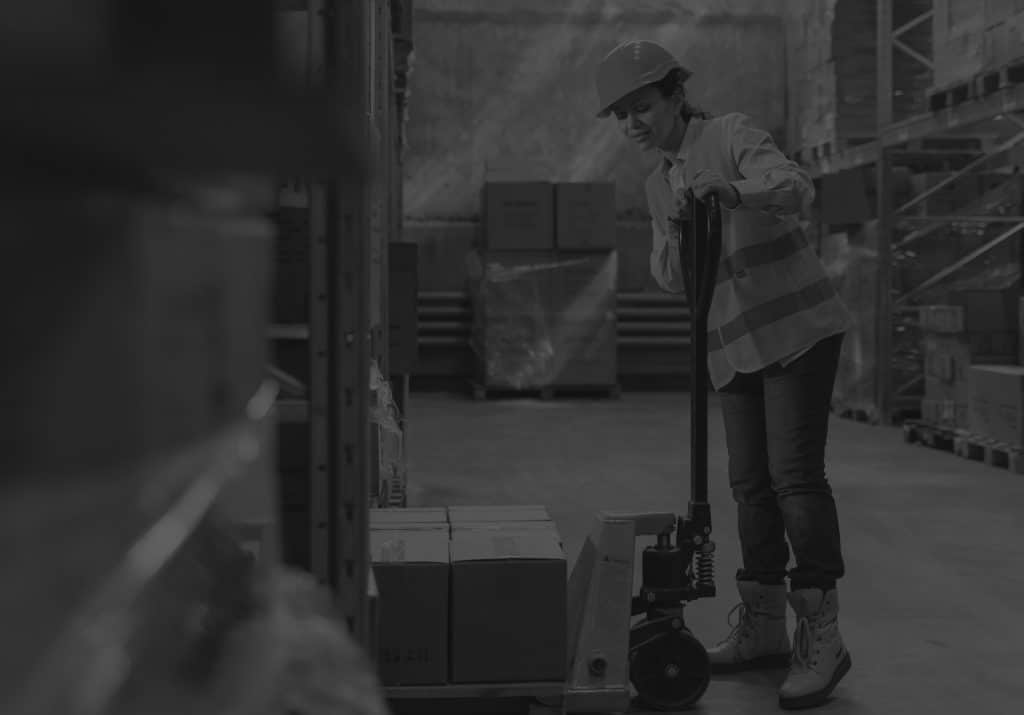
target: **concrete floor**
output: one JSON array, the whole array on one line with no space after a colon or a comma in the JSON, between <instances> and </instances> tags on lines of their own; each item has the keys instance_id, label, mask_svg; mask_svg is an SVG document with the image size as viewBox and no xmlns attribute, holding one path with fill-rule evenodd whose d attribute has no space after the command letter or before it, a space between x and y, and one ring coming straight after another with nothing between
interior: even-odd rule
<instances>
[{"instance_id":1,"label":"concrete floor","mask_svg":"<svg viewBox=\"0 0 1024 715\"><path fill-rule=\"evenodd\" d=\"M839 505L848 575L841 583L841 626L855 665L824 711L837 715L1000 714L1024 709L1024 476L903 442L899 429L875 427L835 418L831 425L830 476ZM684 510L688 495L688 407L686 394L629 393L619 401L524 401L478 402L438 394L414 394L409 407L410 506L474 504L545 504L559 526L572 564L598 510ZM710 490L718 553L719 597L689 605L688 624L705 644L727 632L726 615L736 601L731 579L739 562L733 508L727 482L723 431L717 403L712 400L710 429ZM777 710L775 690L780 676L761 674L714 680L696 711L710 713L760 713Z\"/></svg>"}]
</instances>

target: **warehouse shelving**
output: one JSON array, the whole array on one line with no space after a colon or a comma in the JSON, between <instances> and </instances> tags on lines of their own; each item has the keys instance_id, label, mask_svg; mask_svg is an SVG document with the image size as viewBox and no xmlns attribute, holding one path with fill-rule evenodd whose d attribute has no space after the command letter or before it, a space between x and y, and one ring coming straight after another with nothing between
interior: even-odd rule
<instances>
[{"instance_id":1,"label":"warehouse shelving","mask_svg":"<svg viewBox=\"0 0 1024 715\"><path fill-rule=\"evenodd\" d=\"M331 587L351 631L363 645L372 645L371 578L368 553L368 508L377 485L374 433L371 429L370 378L374 365L386 374L388 361L387 244L401 225L394 212L400 209L399 144L404 82L394 76L404 71L412 40L408 33L411 0L364 0L344 3L333 0L291 0L277 3L278 12L301 13L307 26L306 75L312 87L326 87L347 105L341 130L370 150L369 177L305 177L289 180L280 198L306 215L298 230L305 234L307 321L271 325L267 338L275 342L302 342L308 352L308 374L303 381L274 367L284 388L276 405L279 422L308 424L309 530L309 569L322 585Z\"/></svg>"},{"instance_id":2,"label":"warehouse shelving","mask_svg":"<svg viewBox=\"0 0 1024 715\"><path fill-rule=\"evenodd\" d=\"M902 35L948 10L944 0L936 0L931 9L894 27L894 0L877 0L877 134L874 139L826 156L802 157L802 162L815 179L853 169L873 167L876 177L878 236L878 282L875 357L875 416L881 423L891 423L901 406L900 390L911 385L895 386L892 379L891 342L894 312L907 308L911 300L925 289L936 284L969 263L1017 235L1024 227L1024 216L911 216L906 213L961 176L1024 140L1024 84L997 85L991 77L1005 78L1005 73L990 72L967 83L957 97L950 91L942 108L908 117L894 117L893 94L893 54L901 51L932 69L934 59L902 42ZM896 296L892 288L893 249L923 238L939 226L967 222L1007 225L999 235L912 289ZM930 153L919 145L940 138L969 138L984 140L971 162L958 168L947 180L932 187L901 206L892 205L892 168ZM893 233L908 224L920 224L894 245ZM963 153L962 147L946 151ZM944 153L942 147L933 153Z\"/></svg>"}]
</instances>

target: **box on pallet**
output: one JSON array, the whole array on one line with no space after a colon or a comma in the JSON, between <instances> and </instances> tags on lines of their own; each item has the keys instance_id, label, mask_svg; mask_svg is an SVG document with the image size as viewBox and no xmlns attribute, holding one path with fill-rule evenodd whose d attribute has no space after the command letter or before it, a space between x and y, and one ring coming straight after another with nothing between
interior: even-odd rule
<instances>
[{"instance_id":1,"label":"box on pallet","mask_svg":"<svg viewBox=\"0 0 1024 715\"><path fill-rule=\"evenodd\" d=\"M615 251L563 253L547 252L482 252L472 273L474 349L478 357L478 380L482 386L527 389L563 384L614 385L616 377L615 306L617 291L617 255Z\"/></svg>"},{"instance_id":2,"label":"box on pallet","mask_svg":"<svg viewBox=\"0 0 1024 715\"><path fill-rule=\"evenodd\" d=\"M925 332L948 333L960 333L964 331L964 307L955 305L932 305L920 307L920 329Z\"/></svg>"},{"instance_id":3,"label":"box on pallet","mask_svg":"<svg viewBox=\"0 0 1024 715\"><path fill-rule=\"evenodd\" d=\"M450 678L452 683L563 682L565 677L567 650L567 562L560 538L554 529L510 529L455 529L451 538L451 585Z\"/></svg>"},{"instance_id":4,"label":"box on pallet","mask_svg":"<svg viewBox=\"0 0 1024 715\"><path fill-rule=\"evenodd\" d=\"M616 205L615 184L610 182L575 182L555 184L556 247L560 249L575 250L600 249L614 249L616 245Z\"/></svg>"},{"instance_id":5,"label":"box on pallet","mask_svg":"<svg viewBox=\"0 0 1024 715\"><path fill-rule=\"evenodd\" d=\"M972 365L969 377L969 395L968 410L969 430L976 435L1015 447L1024 446L1024 434L1022 430L1022 416L1024 412L1024 366L1010 365Z\"/></svg>"},{"instance_id":6,"label":"box on pallet","mask_svg":"<svg viewBox=\"0 0 1024 715\"><path fill-rule=\"evenodd\" d=\"M371 562L378 590L379 618L377 652L379 678L384 685L413 685L444 684L448 679L450 549L448 532L444 524L419 529L394 524L390 530L379 528L370 530Z\"/></svg>"},{"instance_id":7,"label":"box on pallet","mask_svg":"<svg viewBox=\"0 0 1024 715\"><path fill-rule=\"evenodd\" d=\"M954 400L936 400L925 397L921 402L921 417L926 423L949 429L963 429L967 427L968 423L966 402L958 402Z\"/></svg>"},{"instance_id":8,"label":"box on pallet","mask_svg":"<svg viewBox=\"0 0 1024 715\"><path fill-rule=\"evenodd\" d=\"M488 250L531 250L550 250L554 248L554 185L549 182L490 182L484 184L482 192L483 212L483 245Z\"/></svg>"},{"instance_id":9,"label":"box on pallet","mask_svg":"<svg viewBox=\"0 0 1024 715\"><path fill-rule=\"evenodd\" d=\"M968 396L968 373L971 362L970 347L962 335L944 334L926 334L924 338L924 367L925 387L922 402L922 418L940 426L955 428L966 427L966 407Z\"/></svg>"}]
</instances>

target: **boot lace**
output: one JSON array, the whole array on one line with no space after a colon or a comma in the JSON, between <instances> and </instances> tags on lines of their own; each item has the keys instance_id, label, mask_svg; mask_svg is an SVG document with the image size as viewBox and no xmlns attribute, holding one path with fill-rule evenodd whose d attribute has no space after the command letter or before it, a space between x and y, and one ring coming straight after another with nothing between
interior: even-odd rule
<instances>
[{"instance_id":1,"label":"boot lace","mask_svg":"<svg viewBox=\"0 0 1024 715\"><path fill-rule=\"evenodd\" d=\"M792 653L792 659L793 665L803 669L813 666L814 662L812 658L812 646L813 640L811 623L807 617L798 617L794 635Z\"/></svg>"},{"instance_id":2,"label":"boot lace","mask_svg":"<svg viewBox=\"0 0 1024 715\"><path fill-rule=\"evenodd\" d=\"M737 641L742 641L746 639L752 630L753 624L753 615L750 609L742 601L730 610L727 619L729 624L732 628L729 634L722 642ZM734 617L738 616L737 622L733 623Z\"/></svg>"}]
</instances>

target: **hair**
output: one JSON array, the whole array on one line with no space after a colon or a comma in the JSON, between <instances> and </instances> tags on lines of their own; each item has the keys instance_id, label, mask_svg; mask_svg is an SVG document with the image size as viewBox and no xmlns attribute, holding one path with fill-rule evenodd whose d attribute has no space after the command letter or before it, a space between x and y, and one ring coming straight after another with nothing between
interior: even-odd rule
<instances>
[{"instance_id":1,"label":"hair","mask_svg":"<svg viewBox=\"0 0 1024 715\"><path fill-rule=\"evenodd\" d=\"M685 81L683 71L679 68L674 68L661 80L651 84L666 98L670 99L678 94L682 99L682 105L680 113L684 120L688 122L691 118L710 119L714 116L697 106L686 99Z\"/></svg>"}]
</instances>

